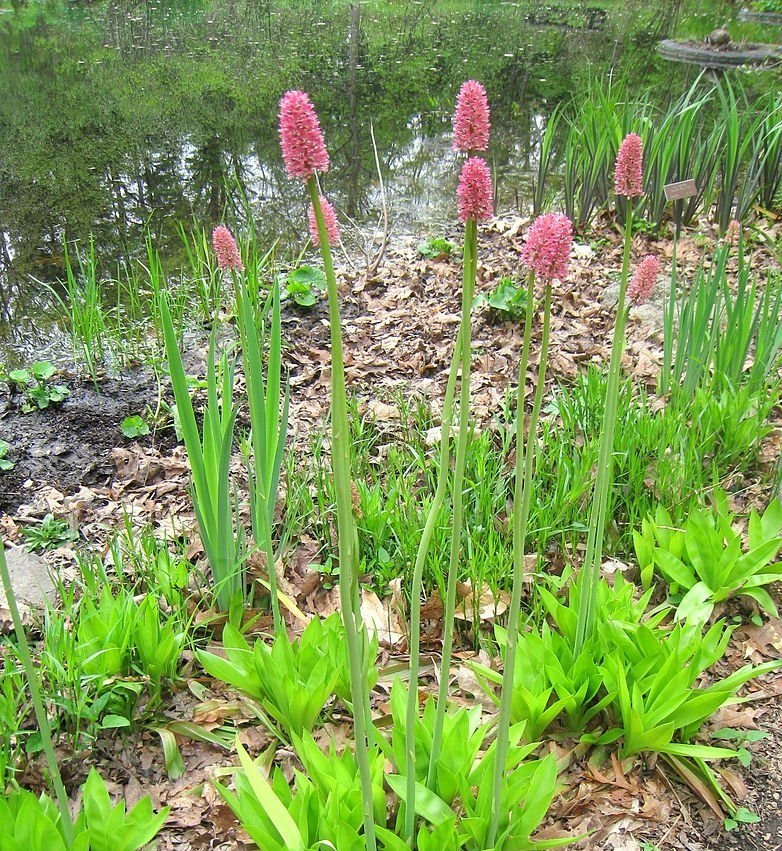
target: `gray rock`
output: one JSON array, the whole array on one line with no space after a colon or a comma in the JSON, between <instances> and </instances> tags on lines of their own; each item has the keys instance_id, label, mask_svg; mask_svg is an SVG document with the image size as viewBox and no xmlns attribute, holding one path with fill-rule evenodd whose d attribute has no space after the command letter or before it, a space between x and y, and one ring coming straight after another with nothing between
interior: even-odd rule
<instances>
[{"instance_id":1,"label":"gray rock","mask_svg":"<svg viewBox=\"0 0 782 851\"><path fill-rule=\"evenodd\" d=\"M606 284L601 295L601 304L604 308L609 309L615 307L618 301L619 295L619 283L613 281Z\"/></svg>"},{"instance_id":2,"label":"gray rock","mask_svg":"<svg viewBox=\"0 0 782 851\"><path fill-rule=\"evenodd\" d=\"M20 610L38 609L43 607L45 601L53 602L55 595L55 588L49 570L47 562L42 558L19 547L13 547L5 551L11 582ZM7 608L7 600L0 586L0 608Z\"/></svg>"}]
</instances>

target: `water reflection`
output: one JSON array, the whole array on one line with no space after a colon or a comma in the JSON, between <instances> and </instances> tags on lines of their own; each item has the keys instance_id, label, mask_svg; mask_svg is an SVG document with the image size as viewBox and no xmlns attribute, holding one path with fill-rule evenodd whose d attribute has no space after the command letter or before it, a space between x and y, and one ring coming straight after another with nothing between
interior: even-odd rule
<instances>
[{"instance_id":1,"label":"water reflection","mask_svg":"<svg viewBox=\"0 0 782 851\"><path fill-rule=\"evenodd\" d=\"M52 280L62 274L64 237L84 245L93 233L98 255L107 271L120 259L141 252L147 226L173 264L179 253L178 223L241 222L249 212L262 241L281 237L283 246L301 246L305 194L286 177L276 141L276 108L281 91L294 86L308 89L320 113L333 161L324 185L338 207L360 222L376 222L380 201L369 126L373 124L394 230L438 233L454 218L454 172L449 121L453 98L461 81L471 75L485 82L492 103L494 132L490 156L496 171L499 209L528 205L530 180L546 119L556 103L611 66L628 69L653 90L667 91L691 71L664 67L653 51L657 36L672 34L682 0L658 0L652 7L622 3L606 13L589 2L580 5L492 0L410 0L344 5L312 0L168 0L85 3L53 0L20 7L0 17L0 127L0 335L9 347L35 349L52 336L40 318L52 309L48 293L30 279Z\"/></svg>"}]
</instances>

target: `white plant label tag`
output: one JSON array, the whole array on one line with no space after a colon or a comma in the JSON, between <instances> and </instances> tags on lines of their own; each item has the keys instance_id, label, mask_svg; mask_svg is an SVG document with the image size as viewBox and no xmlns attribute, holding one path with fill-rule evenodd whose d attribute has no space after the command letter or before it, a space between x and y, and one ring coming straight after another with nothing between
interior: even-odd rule
<instances>
[{"instance_id":1,"label":"white plant label tag","mask_svg":"<svg viewBox=\"0 0 782 851\"><path fill-rule=\"evenodd\" d=\"M694 179L690 179L672 183L664 185L664 190L665 196L668 201L685 199L697 195L697 188Z\"/></svg>"}]
</instances>

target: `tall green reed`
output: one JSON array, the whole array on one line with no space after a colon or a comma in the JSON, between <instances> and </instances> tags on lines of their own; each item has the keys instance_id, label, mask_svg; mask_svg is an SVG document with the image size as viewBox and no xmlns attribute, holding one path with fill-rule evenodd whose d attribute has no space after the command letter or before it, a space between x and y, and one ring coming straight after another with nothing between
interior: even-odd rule
<instances>
[{"instance_id":1,"label":"tall green reed","mask_svg":"<svg viewBox=\"0 0 782 851\"><path fill-rule=\"evenodd\" d=\"M351 467L343 352L338 290L329 243L329 238L316 182L313 175L307 182L318 232L327 283L331 340L332 386L331 391L332 447L332 462L336 488L340 566L340 597L351 669L351 691L354 714L356 753L362 787L365 840L370 851L376 848L369 752L371 741L372 720L366 671L363 661L368 645L365 631L360 626L360 593L357 569L357 532L352 508Z\"/></svg>"},{"instance_id":2,"label":"tall green reed","mask_svg":"<svg viewBox=\"0 0 782 851\"><path fill-rule=\"evenodd\" d=\"M62 310L68 317L76 362L83 361L88 374L94 381L105 358L108 346L106 309L103 303L103 294L95 250L94 241L90 239L88 252L84 255L77 253L77 267L74 268L67 242L64 246L66 301L56 289L51 288Z\"/></svg>"},{"instance_id":3,"label":"tall green reed","mask_svg":"<svg viewBox=\"0 0 782 851\"><path fill-rule=\"evenodd\" d=\"M692 398L699 388L709 388L716 392L726 389L735 390L744 385L755 391L763 387L778 365L782 342L782 331L779 322L782 305L782 288L770 273L765 279L752 271L745 253L744 240L737 223L731 238L718 247L710 263L701 265L687 292L677 302L677 290L680 284L678 269L674 266L668 303L664 315L664 363L660 378L660 391ZM729 261L735 256L735 275L729 269Z\"/></svg>"},{"instance_id":4,"label":"tall green reed","mask_svg":"<svg viewBox=\"0 0 782 851\"><path fill-rule=\"evenodd\" d=\"M536 213L544 208L547 197L543 188L544 178L561 171L565 209L579 230L587 227L598 213L609 209L613 151L630 128L635 126L645 143L647 180L645 197L633 214L639 219L646 218L656 230L662 229L666 214L665 184L694 177L698 191L673 211L680 225L690 225L699 213L712 214L723 232L732 218L744 219L757 202L771 208L782 181L779 165L782 160L782 106L777 93L772 91L752 101L741 86L726 79L712 85L701 74L687 91L661 109L654 108L647 97L634 95L622 81L610 79L592 84L586 95L563 107L548 124L543 138L533 205ZM625 203L618 199L617 209L623 222Z\"/></svg>"}]
</instances>

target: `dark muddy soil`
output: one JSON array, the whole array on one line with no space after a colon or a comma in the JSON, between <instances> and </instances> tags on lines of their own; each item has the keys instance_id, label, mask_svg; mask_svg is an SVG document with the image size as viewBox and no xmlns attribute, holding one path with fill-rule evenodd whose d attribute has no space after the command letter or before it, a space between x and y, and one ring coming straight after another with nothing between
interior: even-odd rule
<instances>
[{"instance_id":1,"label":"dark muddy soil","mask_svg":"<svg viewBox=\"0 0 782 851\"><path fill-rule=\"evenodd\" d=\"M101 485L106 483L113 473L110 450L126 441L119 427L126 416L143 413L147 405L155 405L157 398L157 382L149 370L137 370L118 379L106 378L97 383L68 380L71 395L61 403L40 411L22 413L19 396L0 395L0 438L10 445L8 456L15 464L11 470L0 473L0 512L13 513L33 489L44 484L50 485L65 493L77 490L82 485ZM163 449L175 443L172 429L158 435L145 437L142 442L153 442Z\"/></svg>"}]
</instances>

